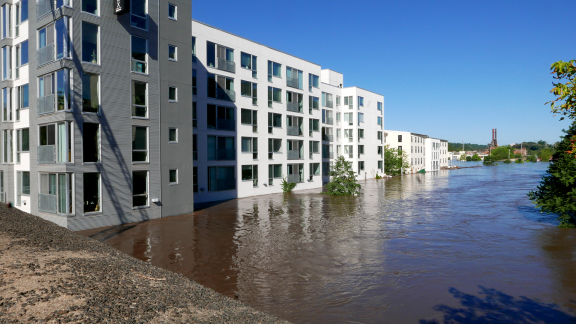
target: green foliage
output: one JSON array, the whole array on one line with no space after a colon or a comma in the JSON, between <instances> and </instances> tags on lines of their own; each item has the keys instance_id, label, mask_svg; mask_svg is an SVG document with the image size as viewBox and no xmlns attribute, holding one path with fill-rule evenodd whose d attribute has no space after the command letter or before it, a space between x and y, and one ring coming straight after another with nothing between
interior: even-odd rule
<instances>
[{"instance_id":1,"label":"green foliage","mask_svg":"<svg viewBox=\"0 0 576 324\"><path fill-rule=\"evenodd\" d=\"M544 149L539 152L538 156L542 162L548 162L553 155L552 149L546 148L548 149Z\"/></svg>"},{"instance_id":2,"label":"green foliage","mask_svg":"<svg viewBox=\"0 0 576 324\"><path fill-rule=\"evenodd\" d=\"M528 157L527 155L526 161L529 162L537 162L537 156L535 155L529 155Z\"/></svg>"},{"instance_id":3,"label":"green foliage","mask_svg":"<svg viewBox=\"0 0 576 324\"><path fill-rule=\"evenodd\" d=\"M517 158L515 162L518 163L524 163L524 160L521 158Z\"/></svg>"},{"instance_id":4,"label":"green foliage","mask_svg":"<svg viewBox=\"0 0 576 324\"><path fill-rule=\"evenodd\" d=\"M472 157L470 156L466 156L466 159L464 159L468 162L472 161Z\"/></svg>"},{"instance_id":5,"label":"green foliage","mask_svg":"<svg viewBox=\"0 0 576 324\"><path fill-rule=\"evenodd\" d=\"M509 164L513 162L509 159L508 159L504 160L505 165L506 164Z\"/></svg>"},{"instance_id":6,"label":"green foliage","mask_svg":"<svg viewBox=\"0 0 576 324\"><path fill-rule=\"evenodd\" d=\"M486 149L487 145L465 143L464 146L464 150L467 151L481 151ZM462 151L462 143L450 143L449 141L448 146L448 151Z\"/></svg>"},{"instance_id":7,"label":"green foliage","mask_svg":"<svg viewBox=\"0 0 576 324\"><path fill-rule=\"evenodd\" d=\"M543 178L536 191L529 192L528 196L541 211L547 213L553 213L557 214L560 221L560 227L576 228L576 160L573 153L568 153L572 146L571 140L572 136L576 135L576 122L573 122L571 126L568 130L563 130L566 134L558 145L556 152L553 156L553 162L548 166L547 173Z\"/></svg>"},{"instance_id":8,"label":"green foliage","mask_svg":"<svg viewBox=\"0 0 576 324\"><path fill-rule=\"evenodd\" d=\"M494 166L495 164L493 158L490 156L485 156L483 160L483 165L488 166Z\"/></svg>"},{"instance_id":9,"label":"green foliage","mask_svg":"<svg viewBox=\"0 0 576 324\"><path fill-rule=\"evenodd\" d=\"M552 64L551 67L552 74L556 74L552 77L559 82L553 82L553 88L550 92L554 94L557 98L545 104L550 104L552 112L562 116L559 120L564 120L565 116L571 119L576 119L576 60L571 60L567 62L559 61Z\"/></svg>"},{"instance_id":10,"label":"green foliage","mask_svg":"<svg viewBox=\"0 0 576 324\"><path fill-rule=\"evenodd\" d=\"M478 154L474 154L471 158L471 161L480 161L482 160L480 156Z\"/></svg>"},{"instance_id":11,"label":"green foliage","mask_svg":"<svg viewBox=\"0 0 576 324\"><path fill-rule=\"evenodd\" d=\"M376 180L383 178L377 173L375 177Z\"/></svg>"},{"instance_id":12,"label":"green foliage","mask_svg":"<svg viewBox=\"0 0 576 324\"><path fill-rule=\"evenodd\" d=\"M459 160L462 161L466 161L466 157L467 159L466 155L463 154L461 155Z\"/></svg>"},{"instance_id":13,"label":"green foliage","mask_svg":"<svg viewBox=\"0 0 576 324\"><path fill-rule=\"evenodd\" d=\"M404 151L399 151L398 149L390 148L388 144L384 148L384 159L385 163L384 168L385 174L392 175L400 175L403 168L404 173L408 173L410 170L410 166L407 153Z\"/></svg>"},{"instance_id":14,"label":"green foliage","mask_svg":"<svg viewBox=\"0 0 576 324\"><path fill-rule=\"evenodd\" d=\"M296 185L296 183L288 183L286 180L286 178L283 178L281 182L281 187L284 193L288 193L292 191Z\"/></svg>"},{"instance_id":15,"label":"green foliage","mask_svg":"<svg viewBox=\"0 0 576 324\"><path fill-rule=\"evenodd\" d=\"M513 152L515 148L508 146L500 146L502 147L497 147L491 150L491 154L494 161L503 160L507 159L514 156Z\"/></svg>"},{"instance_id":16,"label":"green foliage","mask_svg":"<svg viewBox=\"0 0 576 324\"><path fill-rule=\"evenodd\" d=\"M335 163L333 169L330 173L331 181L326 184L326 194L335 195L358 195L360 190L361 186L356 180L356 176L352 168L351 162L345 160L344 156L340 156L335 159Z\"/></svg>"}]
</instances>

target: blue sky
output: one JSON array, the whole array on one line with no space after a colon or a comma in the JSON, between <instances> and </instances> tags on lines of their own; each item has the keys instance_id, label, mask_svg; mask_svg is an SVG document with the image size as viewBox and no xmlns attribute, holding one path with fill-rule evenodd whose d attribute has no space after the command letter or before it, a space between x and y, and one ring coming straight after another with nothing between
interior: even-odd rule
<instances>
[{"instance_id":1,"label":"blue sky","mask_svg":"<svg viewBox=\"0 0 576 324\"><path fill-rule=\"evenodd\" d=\"M396 1L272 1L252 0L249 4L235 1L219 2L193 0L193 18L222 29L343 73L345 86L357 86L385 95L385 128L421 133L455 142L486 144L491 140L491 128L497 128L499 144L536 140L555 142L569 123L553 116L545 102L553 98L550 92L552 79L549 68L554 61L576 59L576 39L573 32L573 14L576 10L576 1Z\"/></svg>"}]
</instances>

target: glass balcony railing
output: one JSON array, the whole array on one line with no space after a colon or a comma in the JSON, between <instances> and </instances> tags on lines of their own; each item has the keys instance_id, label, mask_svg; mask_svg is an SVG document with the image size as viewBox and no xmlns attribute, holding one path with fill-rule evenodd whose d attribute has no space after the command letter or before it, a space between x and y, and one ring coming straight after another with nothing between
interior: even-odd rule
<instances>
[{"instance_id":1,"label":"glass balcony railing","mask_svg":"<svg viewBox=\"0 0 576 324\"><path fill-rule=\"evenodd\" d=\"M221 130L234 131L235 129L235 120L231 119L221 119L219 118L215 121L217 122L216 127L217 130Z\"/></svg>"},{"instance_id":2,"label":"glass balcony railing","mask_svg":"<svg viewBox=\"0 0 576 324\"><path fill-rule=\"evenodd\" d=\"M219 179L217 180L216 181L216 186L215 191L231 190L236 189L236 179Z\"/></svg>"},{"instance_id":3,"label":"glass balcony railing","mask_svg":"<svg viewBox=\"0 0 576 324\"><path fill-rule=\"evenodd\" d=\"M39 67L43 65L54 61L55 60L54 53L54 45L53 43L45 46L37 50L37 67Z\"/></svg>"},{"instance_id":4,"label":"glass balcony railing","mask_svg":"<svg viewBox=\"0 0 576 324\"><path fill-rule=\"evenodd\" d=\"M216 68L223 70L228 72L235 73L235 62L220 58L217 59L217 64Z\"/></svg>"},{"instance_id":5,"label":"glass balcony railing","mask_svg":"<svg viewBox=\"0 0 576 324\"><path fill-rule=\"evenodd\" d=\"M333 135L324 134L323 136L323 140L326 141L333 142Z\"/></svg>"},{"instance_id":6,"label":"glass balcony railing","mask_svg":"<svg viewBox=\"0 0 576 324\"><path fill-rule=\"evenodd\" d=\"M39 193L38 196L39 197L38 202L38 210L43 212L52 213L56 213L57 211L57 196L55 195L45 194Z\"/></svg>"},{"instance_id":7,"label":"glass balcony railing","mask_svg":"<svg viewBox=\"0 0 576 324\"><path fill-rule=\"evenodd\" d=\"M299 150L288 150L288 160L299 160L303 159L303 157L300 152Z\"/></svg>"},{"instance_id":8,"label":"glass balcony railing","mask_svg":"<svg viewBox=\"0 0 576 324\"><path fill-rule=\"evenodd\" d=\"M235 160L235 149L217 149L217 160L224 160L228 161Z\"/></svg>"},{"instance_id":9,"label":"glass balcony railing","mask_svg":"<svg viewBox=\"0 0 576 324\"><path fill-rule=\"evenodd\" d=\"M55 110L55 95L48 95L50 96L46 96L37 98L37 114L40 115L49 113L53 113Z\"/></svg>"},{"instance_id":10,"label":"glass balcony railing","mask_svg":"<svg viewBox=\"0 0 576 324\"><path fill-rule=\"evenodd\" d=\"M218 88L217 91L217 99L230 101L235 102L235 91L231 90Z\"/></svg>"},{"instance_id":11,"label":"glass balcony railing","mask_svg":"<svg viewBox=\"0 0 576 324\"><path fill-rule=\"evenodd\" d=\"M55 154L55 146L53 145L42 145L37 147L38 153L38 164L51 164L55 163L56 159Z\"/></svg>"},{"instance_id":12,"label":"glass balcony railing","mask_svg":"<svg viewBox=\"0 0 576 324\"><path fill-rule=\"evenodd\" d=\"M333 101L326 100L326 107L331 108L333 108Z\"/></svg>"},{"instance_id":13,"label":"glass balcony railing","mask_svg":"<svg viewBox=\"0 0 576 324\"><path fill-rule=\"evenodd\" d=\"M294 88L299 89L299 80L296 78L287 77L287 86Z\"/></svg>"},{"instance_id":14,"label":"glass balcony railing","mask_svg":"<svg viewBox=\"0 0 576 324\"><path fill-rule=\"evenodd\" d=\"M287 177L287 182L290 183L299 183L303 182L303 181L300 176L301 175L295 174L289 174Z\"/></svg>"},{"instance_id":15,"label":"glass balcony railing","mask_svg":"<svg viewBox=\"0 0 576 324\"><path fill-rule=\"evenodd\" d=\"M36 9L37 13L36 15L37 19L52 11L53 11L54 6L54 2L51 0L38 0L36 4Z\"/></svg>"},{"instance_id":16,"label":"glass balcony railing","mask_svg":"<svg viewBox=\"0 0 576 324\"><path fill-rule=\"evenodd\" d=\"M296 102L287 102L287 109L288 111L297 112L303 112L301 103Z\"/></svg>"},{"instance_id":17,"label":"glass balcony railing","mask_svg":"<svg viewBox=\"0 0 576 324\"><path fill-rule=\"evenodd\" d=\"M303 135L303 133L300 127L298 126L287 126L287 135L291 135L298 136Z\"/></svg>"}]
</instances>

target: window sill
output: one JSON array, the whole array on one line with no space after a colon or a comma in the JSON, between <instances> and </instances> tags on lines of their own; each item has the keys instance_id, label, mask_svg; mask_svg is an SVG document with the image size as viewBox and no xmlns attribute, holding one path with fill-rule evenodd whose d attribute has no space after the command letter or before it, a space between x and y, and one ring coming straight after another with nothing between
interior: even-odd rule
<instances>
[{"instance_id":1,"label":"window sill","mask_svg":"<svg viewBox=\"0 0 576 324\"><path fill-rule=\"evenodd\" d=\"M88 112L82 111L82 114L89 115L99 116L101 114L98 112Z\"/></svg>"},{"instance_id":2,"label":"window sill","mask_svg":"<svg viewBox=\"0 0 576 324\"><path fill-rule=\"evenodd\" d=\"M144 120L149 120L149 117L143 117L135 116L130 117L133 119Z\"/></svg>"},{"instance_id":3,"label":"window sill","mask_svg":"<svg viewBox=\"0 0 576 324\"><path fill-rule=\"evenodd\" d=\"M174 186L178 185L178 183L169 183L169 186Z\"/></svg>"},{"instance_id":4,"label":"window sill","mask_svg":"<svg viewBox=\"0 0 576 324\"><path fill-rule=\"evenodd\" d=\"M178 142L170 141L169 140L168 144L178 144Z\"/></svg>"},{"instance_id":5,"label":"window sill","mask_svg":"<svg viewBox=\"0 0 576 324\"><path fill-rule=\"evenodd\" d=\"M178 103L178 101L176 100L168 100L169 103Z\"/></svg>"},{"instance_id":6,"label":"window sill","mask_svg":"<svg viewBox=\"0 0 576 324\"><path fill-rule=\"evenodd\" d=\"M150 206L148 205L144 206L133 206L132 208L133 210L144 209L150 208Z\"/></svg>"},{"instance_id":7,"label":"window sill","mask_svg":"<svg viewBox=\"0 0 576 324\"><path fill-rule=\"evenodd\" d=\"M83 61L80 63L85 64L87 64L93 66L101 67L101 64L100 63L96 63Z\"/></svg>"},{"instance_id":8,"label":"window sill","mask_svg":"<svg viewBox=\"0 0 576 324\"><path fill-rule=\"evenodd\" d=\"M87 15L95 17L100 18L100 15L91 13L89 12L81 11L82 14L87 14Z\"/></svg>"},{"instance_id":9,"label":"window sill","mask_svg":"<svg viewBox=\"0 0 576 324\"><path fill-rule=\"evenodd\" d=\"M168 60L172 62L177 62L177 59L175 59L169 58Z\"/></svg>"},{"instance_id":10,"label":"window sill","mask_svg":"<svg viewBox=\"0 0 576 324\"><path fill-rule=\"evenodd\" d=\"M132 163L133 165L142 164L150 164L150 162L148 161L133 161Z\"/></svg>"},{"instance_id":11,"label":"window sill","mask_svg":"<svg viewBox=\"0 0 576 324\"><path fill-rule=\"evenodd\" d=\"M150 74L141 72L135 71L131 71L131 73L145 76L150 76L148 75Z\"/></svg>"},{"instance_id":12,"label":"window sill","mask_svg":"<svg viewBox=\"0 0 576 324\"><path fill-rule=\"evenodd\" d=\"M95 211L93 212L83 213L83 216L94 216L101 215L104 213L101 211Z\"/></svg>"},{"instance_id":13,"label":"window sill","mask_svg":"<svg viewBox=\"0 0 576 324\"><path fill-rule=\"evenodd\" d=\"M97 161L99 162L83 162L82 165L101 165L102 163L102 161Z\"/></svg>"},{"instance_id":14,"label":"window sill","mask_svg":"<svg viewBox=\"0 0 576 324\"><path fill-rule=\"evenodd\" d=\"M168 19L173 21L177 21L177 18L169 17L168 18Z\"/></svg>"}]
</instances>

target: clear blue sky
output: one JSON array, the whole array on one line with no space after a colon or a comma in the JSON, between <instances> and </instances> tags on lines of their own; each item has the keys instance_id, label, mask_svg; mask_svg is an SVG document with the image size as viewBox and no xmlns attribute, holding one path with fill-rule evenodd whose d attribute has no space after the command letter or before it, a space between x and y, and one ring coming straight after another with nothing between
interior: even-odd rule
<instances>
[{"instance_id":1,"label":"clear blue sky","mask_svg":"<svg viewBox=\"0 0 576 324\"><path fill-rule=\"evenodd\" d=\"M491 128L497 128L499 144L536 140L555 142L569 123L553 116L545 102L553 98L550 92L552 79L548 69L554 61L576 59L576 39L574 32L576 0L548 1L347 1L271 1L255 0L245 3L234 1L220 2L193 0L193 18L211 25L343 73L345 86L357 86L385 95L385 128L421 133L455 142L486 144L491 140Z\"/></svg>"}]
</instances>

